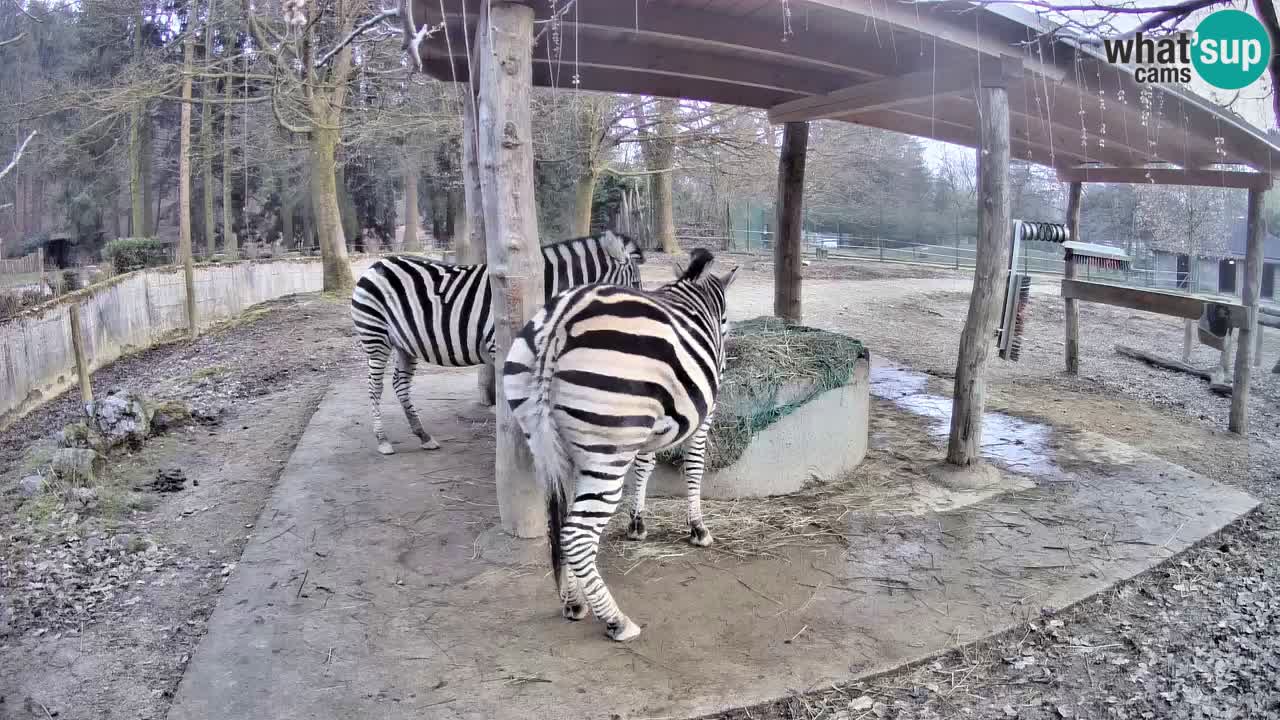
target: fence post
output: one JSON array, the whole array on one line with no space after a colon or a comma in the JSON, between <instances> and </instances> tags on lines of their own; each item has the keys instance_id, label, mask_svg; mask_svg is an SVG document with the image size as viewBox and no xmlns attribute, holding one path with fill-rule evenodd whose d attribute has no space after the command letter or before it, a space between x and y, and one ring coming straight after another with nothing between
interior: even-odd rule
<instances>
[{"instance_id":1,"label":"fence post","mask_svg":"<svg viewBox=\"0 0 1280 720\"><path fill-rule=\"evenodd\" d=\"M93 402L93 396L90 377L89 365L85 353L81 327L81 321L78 303L71 303L69 307L69 319L73 353L74 353L82 402L86 407Z\"/></svg>"},{"instance_id":2,"label":"fence post","mask_svg":"<svg viewBox=\"0 0 1280 720\"><path fill-rule=\"evenodd\" d=\"M880 262L884 262L884 252L883 239L878 233L876 238L879 251L879 256Z\"/></svg>"}]
</instances>

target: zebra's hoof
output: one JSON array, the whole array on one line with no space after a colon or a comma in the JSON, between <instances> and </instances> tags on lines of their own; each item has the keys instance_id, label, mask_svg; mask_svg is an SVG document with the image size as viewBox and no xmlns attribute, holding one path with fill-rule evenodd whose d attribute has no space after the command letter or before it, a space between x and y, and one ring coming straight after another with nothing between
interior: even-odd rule
<instances>
[{"instance_id":1,"label":"zebra's hoof","mask_svg":"<svg viewBox=\"0 0 1280 720\"><path fill-rule=\"evenodd\" d=\"M425 450L436 450L440 448L440 444L433 438L429 437L426 439L421 441L421 448Z\"/></svg>"},{"instance_id":2,"label":"zebra's hoof","mask_svg":"<svg viewBox=\"0 0 1280 720\"><path fill-rule=\"evenodd\" d=\"M647 532L642 516L634 516L631 520L626 533L626 538L635 541L643 541L647 536Z\"/></svg>"},{"instance_id":3,"label":"zebra's hoof","mask_svg":"<svg viewBox=\"0 0 1280 720\"><path fill-rule=\"evenodd\" d=\"M700 547L706 547L711 545L713 541L713 537L705 526L693 526L689 538L689 542L693 545Z\"/></svg>"},{"instance_id":4,"label":"zebra's hoof","mask_svg":"<svg viewBox=\"0 0 1280 720\"><path fill-rule=\"evenodd\" d=\"M609 638L615 641L624 642L632 639L638 636L641 632L641 628L629 619L624 616L620 622L615 624L608 624L606 627L606 633Z\"/></svg>"},{"instance_id":5,"label":"zebra's hoof","mask_svg":"<svg viewBox=\"0 0 1280 720\"><path fill-rule=\"evenodd\" d=\"M579 621L584 619L588 613L588 607L583 603L570 604L566 602L562 607L562 614L564 618L573 621Z\"/></svg>"},{"instance_id":6,"label":"zebra's hoof","mask_svg":"<svg viewBox=\"0 0 1280 720\"><path fill-rule=\"evenodd\" d=\"M385 455L391 455L395 453L395 451L392 445L389 441L383 441L378 444L378 453Z\"/></svg>"}]
</instances>

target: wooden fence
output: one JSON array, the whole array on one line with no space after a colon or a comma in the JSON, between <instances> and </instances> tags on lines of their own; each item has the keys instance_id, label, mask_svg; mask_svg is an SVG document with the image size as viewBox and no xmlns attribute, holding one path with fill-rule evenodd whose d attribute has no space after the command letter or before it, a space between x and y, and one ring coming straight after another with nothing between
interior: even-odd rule
<instances>
[{"instance_id":1,"label":"wooden fence","mask_svg":"<svg viewBox=\"0 0 1280 720\"><path fill-rule=\"evenodd\" d=\"M43 271L44 259L42 249L37 249L34 253L16 258L0 259L0 274L12 274L39 273Z\"/></svg>"}]
</instances>

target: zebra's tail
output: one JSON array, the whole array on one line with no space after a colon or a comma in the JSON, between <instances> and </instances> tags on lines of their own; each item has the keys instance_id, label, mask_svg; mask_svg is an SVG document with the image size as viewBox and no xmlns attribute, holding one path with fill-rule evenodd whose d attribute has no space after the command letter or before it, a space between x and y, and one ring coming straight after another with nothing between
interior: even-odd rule
<instances>
[{"instance_id":1,"label":"zebra's tail","mask_svg":"<svg viewBox=\"0 0 1280 720\"><path fill-rule=\"evenodd\" d=\"M573 479L572 462L565 448L561 433L553 415L554 402L552 388L557 359L564 340L563 331L552 330L544 336L538 333L547 314L545 310L528 323L513 345L504 367L503 378L505 395L514 415L524 432L532 455L537 481L546 496L548 519L548 538L553 569L559 591L562 577L563 555L561 544L561 531L568 516Z\"/></svg>"}]
</instances>

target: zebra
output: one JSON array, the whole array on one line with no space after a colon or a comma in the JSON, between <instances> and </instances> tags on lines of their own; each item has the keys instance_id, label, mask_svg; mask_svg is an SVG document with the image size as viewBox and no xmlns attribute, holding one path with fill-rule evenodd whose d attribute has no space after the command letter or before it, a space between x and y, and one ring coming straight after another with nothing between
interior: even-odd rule
<instances>
[{"instance_id":1,"label":"zebra","mask_svg":"<svg viewBox=\"0 0 1280 720\"><path fill-rule=\"evenodd\" d=\"M380 259L360 276L351 296L351 313L357 336L367 356L369 393L378 452L387 456L395 452L384 431L381 410L384 374L388 360L394 355L393 388L412 431L425 451L438 449L440 445L423 427L409 396L411 383L418 360L437 366L466 367L494 362L495 348L491 287L486 264L458 265L401 254ZM543 246L545 297L578 285L603 282L640 288L640 267L645 259L642 249L628 236L607 231L600 234L566 240Z\"/></svg>"},{"instance_id":2,"label":"zebra","mask_svg":"<svg viewBox=\"0 0 1280 720\"><path fill-rule=\"evenodd\" d=\"M607 637L620 642L636 637L641 629L620 610L599 574L597 559L600 536L620 502L628 469L634 467L631 489L633 500L627 536L636 540L644 539L643 507L646 484L655 466L655 452L683 444L691 544L706 547L713 542L701 513L700 487L704 469L703 455L724 365L724 338L727 332L726 293L738 270L737 266L721 277L709 271L715 257L706 249L695 249L686 268L676 267L676 280L652 291L594 284L572 289L552 299L524 328L514 342L503 367L504 395L531 448L538 482L546 494L551 561L564 618L581 621L589 610L605 624Z\"/></svg>"}]
</instances>

